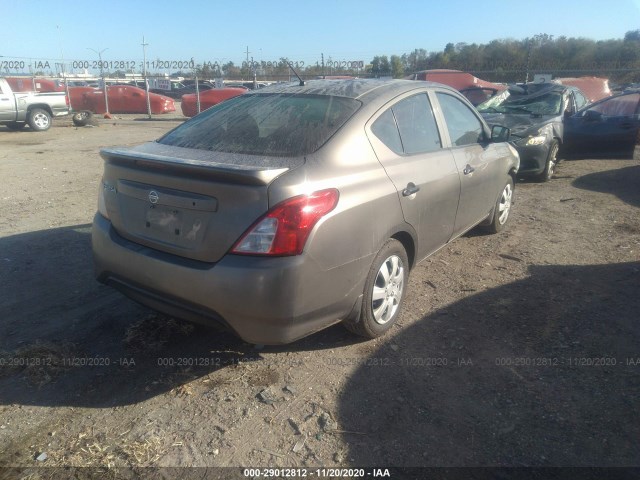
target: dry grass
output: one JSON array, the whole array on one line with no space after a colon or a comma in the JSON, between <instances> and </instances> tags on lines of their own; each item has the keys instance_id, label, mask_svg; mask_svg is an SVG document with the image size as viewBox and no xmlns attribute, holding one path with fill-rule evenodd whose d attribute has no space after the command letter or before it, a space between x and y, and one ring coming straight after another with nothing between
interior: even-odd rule
<instances>
[{"instance_id":1,"label":"dry grass","mask_svg":"<svg viewBox=\"0 0 640 480\"><path fill-rule=\"evenodd\" d=\"M59 466L92 467L103 467L107 469L114 469L122 467L146 467L155 466L160 459L167 451L162 440L157 437L130 439L125 436L130 432L114 433L108 437L103 434L95 435L86 430L60 449L48 451L52 463Z\"/></svg>"},{"instance_id":2,"label":"dry grass","mask_svg":"<svg viewBox=\"0 0 640 480\"><path fill-rule=\"evenodd\" d=\"M73 344L66 343L60 344L38 341L33 344L20 347L12 352L0 352L0 377L9 376L22 373L32 385L41 386L50 382L63 372L71 368L70 359L75 356Z\"/></svg>"}]
</instances>

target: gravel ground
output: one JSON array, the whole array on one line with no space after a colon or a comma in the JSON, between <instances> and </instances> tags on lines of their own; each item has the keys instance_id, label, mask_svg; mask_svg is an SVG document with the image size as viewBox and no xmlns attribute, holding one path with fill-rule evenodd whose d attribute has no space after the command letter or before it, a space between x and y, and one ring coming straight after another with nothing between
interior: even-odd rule
<instances>
[{"instance_id":1,"label":"gravel ground","mask_svg":"<svg viewBox=\"0 0 640 480\"><path fill-rule=\"evenodd\" d=\"M105 479L147 474L146 467L329 467L588 466L594 467L639 466L640 308L640 166L636 160L586 160L561 163L556 178L547 184L520 181L516 187L517 202L507 230L495 236L471 231L412 270L405 308L398 325L383 338L363 342L338 325L290 345L275 348L248 345L235 337L160 315L93 281L89 236L102 164L97 152L103 146L132 145L156 138L182 121L180 114L146 120L134 115L121 115L92 127L76 128L65 118L47 132L11 132L0 126L0 467L12 478L48 478L39 467L93 467Z\"/></svg>"}]
</instances>

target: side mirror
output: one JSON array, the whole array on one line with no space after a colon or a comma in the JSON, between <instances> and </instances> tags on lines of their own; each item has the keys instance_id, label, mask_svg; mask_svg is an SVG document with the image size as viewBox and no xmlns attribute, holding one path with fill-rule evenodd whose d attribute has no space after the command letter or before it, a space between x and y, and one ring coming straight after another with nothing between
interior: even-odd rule
<instances>
[{"instance_id":1,"label":"side mirror","mask_svg":"<svg viewBox=\"0 0 640 480\"><path fill-rule=\"evenodd\" d=\"M585 111L584 116L585 121L597 122L602 120L602 113L599 112L594 110L589 110Z\"/></svg>"},{"instance_id":2,"label":"side mirror","mask_svg":"<svg viewBox=\"0 0 640 480\"><path fill-rule=\"evenodd\" d=\"M510 133L511 133L510 129L501 125L493 125L491 129L491 142L495 143L502 142L507 142L510 138Z\"/></svg>"}]
</instances>

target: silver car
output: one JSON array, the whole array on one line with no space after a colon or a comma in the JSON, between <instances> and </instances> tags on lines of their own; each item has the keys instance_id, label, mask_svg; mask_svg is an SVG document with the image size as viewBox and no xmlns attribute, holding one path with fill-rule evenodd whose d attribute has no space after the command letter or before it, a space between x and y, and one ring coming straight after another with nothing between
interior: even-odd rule
<instances>
[{"instance_id":1,"label":"silver car","mask_svg":"<svg viewBox=\"0 0 640 480\"><path fill-rule=\"evenodd\" d=\"M447 86L428 82L361 80L317 80L269 87L228 100L187 121L158 140L131 148L113 148L100 151L105 161L92 237L96 278L145 305L183 319L223 326L250 343L279 344L293 341L338 322L364 337L374 338L388 331L397 319L406 295L409 272L417 263L478 224L496 233L503 228L509 217L519 154L506 142L510 130L496 126L492 132L466 98Z\"/></svg>"}]
</instances>

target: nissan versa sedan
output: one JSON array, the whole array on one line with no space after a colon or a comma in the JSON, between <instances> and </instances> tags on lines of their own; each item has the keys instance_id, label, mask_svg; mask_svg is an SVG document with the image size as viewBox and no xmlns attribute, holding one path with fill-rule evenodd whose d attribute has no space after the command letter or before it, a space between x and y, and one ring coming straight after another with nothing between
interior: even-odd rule
<instances>
[{"instance_id":1,"label":"nissan versa sedan","mask_svg":"<svg viewBox=\"0 0 640 480\"><path fill-rule=\"evenodd\" d=\"M235 97L205 111L155 141L135 147L102 149L104 172L99 191L98 211L93 222L92 243L97 280L117 288L136 301L176 317L226 327L249 343L279 344L293 341L340 321L354 332L372 339L388 331L397 319L406 295L409 272L417 263L478 224L493 232L501 231L509 217L519 156L507 141L510 130L497 126L491 131L464 96L444 85L400 80L319 80L269 87Z\"/></svg>"}]
</instances>

